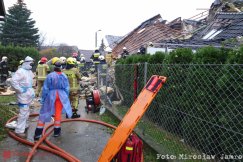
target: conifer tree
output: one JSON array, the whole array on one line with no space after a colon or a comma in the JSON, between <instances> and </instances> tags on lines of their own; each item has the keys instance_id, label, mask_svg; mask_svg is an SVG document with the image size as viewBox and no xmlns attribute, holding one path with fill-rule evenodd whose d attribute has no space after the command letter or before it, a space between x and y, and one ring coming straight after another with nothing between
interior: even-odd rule
<instances>
[{"instance_id":1,"label":"conifer tree","mask_svg":"<svg viewBox=\"0 0 243 162\"><path fill-rule=\"evenodd\" d=\"M0 27L1 32L0 39L2 45L11 45L25 47L37 47L39 39L38 28L35 28L35 22L31 17L30 19L31 11L27 9L26 5L22 0L18 0L18 2L8 9L8 13L6 14L5 21L1 28Z\"/></svg>"}]
</instances>

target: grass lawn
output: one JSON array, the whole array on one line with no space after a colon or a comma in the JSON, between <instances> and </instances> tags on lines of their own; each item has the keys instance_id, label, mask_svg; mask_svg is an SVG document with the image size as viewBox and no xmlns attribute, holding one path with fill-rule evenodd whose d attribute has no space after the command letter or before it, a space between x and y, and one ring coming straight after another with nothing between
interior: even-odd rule
<instances>
[{"instance_id":1,"label":"grass lawn","mask_svg":"<svg viewBox=\"0 0 243 162\"><path fill-rule=\"evenodd\" d=\"M9 102L14 101L14 102L16 101L16 97L14 96L0 96L0 115L1 113L0 118L0 141L5 137L6 137L5 123L6 123L8 119L9 119L15 115L14 112L15 114L18 110L18 109L17 105L8 105Z\"/></svg>"},{"instance_id":2,"label":"grass lawn","mask_svg":"<svg viewBox=\"0 0 243 162\"><path fill-rule=\"evenodd\" d=\"M160 145L162 149L160 150L166 150L166 153L170 155L176 155L178 158L179 154L195 155L200 154L198 151L182 143L179 138L172 134L155 125L153 122L145 120L142 118L139 122L137 126L139 128L142 130L145 130L145 134L146 136L150 136L153 140L156 143ZM117 107L117 108L119 115L124 116L129 108L122 106L119 107ZM190 160L186 160L186 162L192 161Z\"/></svg>"},{"instance_id":3,"label":"grass lawn","mask_svg":"<svg viewBox=\"0 0 243 162\"><path fill-rule=\"evenodd\" d=\"M147 162L157 162L161 161L156 159L157 157L157 152L155 151L151 148L145 143L144 144L143 150L144 154L144 161ZM113 125L118 126L118 125L120 122L121 121L117 119L112 113L107 110L101 117L101 119L102 121ZM107 130L109 133L113 133L113 129L107 128Z\"/></svg>"}]
</instances>

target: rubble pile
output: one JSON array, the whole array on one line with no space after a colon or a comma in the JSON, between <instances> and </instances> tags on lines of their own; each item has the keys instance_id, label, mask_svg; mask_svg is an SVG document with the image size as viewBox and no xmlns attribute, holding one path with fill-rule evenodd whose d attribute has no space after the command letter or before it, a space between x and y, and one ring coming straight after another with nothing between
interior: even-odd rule
<instances>
[{"instance_id":1,"label":"rubble pile","mask_svg":"<svg viewBox=\"0 0 243 162\"><path fill-rule=\"evenodd\" d=\"M90 76L92 77L82 77L80 83L81 88L81 92L80 97L82 98L86 98L86 97L91 95L91 93L95 88L95 86L97 79L98 78L94 77Z\"/></svg>"}]
</instances>

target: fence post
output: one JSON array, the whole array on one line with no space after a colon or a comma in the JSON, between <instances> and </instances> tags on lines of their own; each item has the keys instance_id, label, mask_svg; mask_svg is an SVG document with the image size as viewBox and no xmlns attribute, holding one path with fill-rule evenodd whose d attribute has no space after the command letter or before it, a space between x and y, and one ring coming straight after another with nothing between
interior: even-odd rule
<instances>
[{"instance_id":1,"label":"fence post","mask_svg":"<svg viewBox=\"0 0 243 162\"><path fill-rule=\"evenodd\" d=\"M144 87L146 85L147 81L147 64L149 63L145 62L144 67Z\"/></svg>"}]
</instances>

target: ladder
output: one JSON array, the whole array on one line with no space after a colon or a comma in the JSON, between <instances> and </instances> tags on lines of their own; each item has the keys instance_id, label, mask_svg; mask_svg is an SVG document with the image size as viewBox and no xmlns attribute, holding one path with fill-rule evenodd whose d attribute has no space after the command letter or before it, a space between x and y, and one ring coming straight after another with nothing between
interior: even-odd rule
<instances>
[{"instance_id":1,"label":"ladder","mask_svg":"<svg viewBox=\"0 0 243 162\"><path fill-rule=\"evenodd\" d=\"M128 137L132 132L138 122L146 111L153 100L165 81L166 81L166 77L163 76L153 75L147 83L141 92L120 123L109 140L103 151L100 156L98 162L110 162L116 155L119 151L123 144L124 144Z\"/></svg>"}]
</instances>

